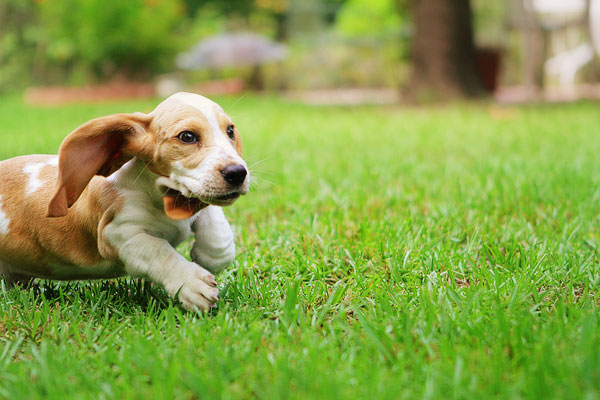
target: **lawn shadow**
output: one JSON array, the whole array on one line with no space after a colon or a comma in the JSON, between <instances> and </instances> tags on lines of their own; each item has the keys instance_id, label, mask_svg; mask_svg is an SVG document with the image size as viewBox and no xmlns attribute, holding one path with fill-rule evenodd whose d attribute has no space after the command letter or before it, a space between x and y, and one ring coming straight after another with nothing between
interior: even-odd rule
<instances>
[{"instance_id":1,"label":"lawn shadow","mask_svg":"<svg viewBox=\"0 0 600 400\"><path fill-rule=\"evenodd\" d=\"M146 279L129 277L108 280L80 281L68 281L34 280L22 285L17 285L7 291L5 295L18 297L22 298L20 303L36 306L75 308L93 318L97 317L104 318L108 315L117 315L123 317L142 313L151 316L155 316L168 309L173 308L184 314L188 312L177 302L169 297L161 287ZM214 316L219 312L219 308L215 307L206 312L204 316ZM220 295L223 300L228 291L229 283L221 289ZM23 302L23 297L28 297L29 301ZM190 316L197 312L189 311Z\"/></svg>"},{"instance_id":2,"label":"lawn shadow","mask_svg":"<svg viewBox=\"0 0 600 400\"><path fill-rule=\"evenodd\" d=\"M67 307L74 306L90 310L90 314L97 310L102 310L104 315L108 309L109 313L130 314L142 313L154 314L175 305L162 288L145 279L125 278L91 281L67 281L36 280L24 285L17 285L11 291L22 291L21 295L31 296L32 303L41 305L45 303L54 306L59 305Z\"/></svg>"}]
</instances>

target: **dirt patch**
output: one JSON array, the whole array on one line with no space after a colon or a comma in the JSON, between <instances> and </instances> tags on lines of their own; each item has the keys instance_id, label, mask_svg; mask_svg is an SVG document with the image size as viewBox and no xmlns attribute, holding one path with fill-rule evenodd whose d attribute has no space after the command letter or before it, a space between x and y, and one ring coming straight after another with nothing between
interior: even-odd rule
<instances>
[{"instance_id":1,"label":"dirt patch","mask_svg":"<svg viewBox=\"0 0 600 400\"><path fill-rule=\"evenodd\" d=\"M94 102L111 101L127 99L147 98L155 95L155 89L153 84L149 83L110 83L110 84L81 87L32 87L27 89L24 94L25 102L32 104L38 104L51 105L81 102Z\"/></svg>"},{"instance_id":2,"label":"dirt patch","mask_svg":"<svg viewBox=\"0 0 600 400\"><path fill-rule=\"evenodd\" d=\"M30 104L47 105L55 105L85 102L99 102L138 99L157 97L165 97L178 91L189 91L209 96L240 93L246 88L243 79L220 80L210 81L185 86L182 82L169 82L166 88L154 83L115 82L99 85L93 85L82 87L66 87L62 86L44 87L29 87L24 94L25 101Z\"/></svg>"}]
</instances>

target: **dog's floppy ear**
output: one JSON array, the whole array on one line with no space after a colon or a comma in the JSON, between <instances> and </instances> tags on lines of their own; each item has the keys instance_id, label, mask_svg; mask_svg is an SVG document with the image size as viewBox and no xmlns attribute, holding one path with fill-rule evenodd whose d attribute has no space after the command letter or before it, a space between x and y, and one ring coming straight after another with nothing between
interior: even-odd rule
<instances>
[{"instance_id":1,"label":"dog's floppy ear","mask_svg":"<svg viewBox=\"0 0 600 400\"><path fill-rule=\"evenodd\" d=\"M58 178L54 194L48 206L47 217L59 217L67 215L68 209L80 196L94 175L102 175L107 176L119 168L129 159L136 155L142 155L144 148L144 142L149 139L147 133L151 119L148 115L140 113L133 114L117 114L95 119L84 124L67 136L61 144L59 152Z\"/></svg>"}]
</instances>

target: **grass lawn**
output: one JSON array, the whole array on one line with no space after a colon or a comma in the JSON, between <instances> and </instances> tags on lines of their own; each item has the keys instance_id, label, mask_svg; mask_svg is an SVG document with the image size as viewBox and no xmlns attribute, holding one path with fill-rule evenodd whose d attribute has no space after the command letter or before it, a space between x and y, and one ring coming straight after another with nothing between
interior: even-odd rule
<instances>
[{"instance_id":1,"label":"grass lawn","mask_svg":"<svg viewBox=\"0 0 600 400\"><path fill-rule=\"evenodd\" d=\"M318 108L289 103L276 98L252 98L218 98L242 131L246 159L253 165L256 188L226 211L238 236L238 255L234 265L218 277L222 295L217 311L204 316L182 312L159 288L137 280L69 283L44 282L29 290L0 291L0 397L14 399L184 398L409 399L419 398L600 399L600 124L598 103L506 109L486 104L416 109L395 107ZM0 159L28 153L55 153L63 136L88 119L114 112L149 111L158 101L63 106L58 108L27 107L16 97L0 98ZM180 250L186 254L192 245L186 242Z\"/></svg>"}]
</instances>

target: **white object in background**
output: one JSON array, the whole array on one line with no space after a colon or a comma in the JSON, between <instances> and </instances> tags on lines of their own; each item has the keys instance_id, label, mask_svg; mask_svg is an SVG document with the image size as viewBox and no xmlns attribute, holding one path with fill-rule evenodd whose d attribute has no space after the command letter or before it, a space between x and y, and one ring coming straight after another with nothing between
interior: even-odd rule
<instances>
[{"instance_id":1,"label":"white object in background","mask_svg":"<svg viewBox=\"0 0 600 400\"><path fill-rule=\"evenodd\" d=\"M560 53L546 61L544 65L547 73L549 74L558 76L560 84L566 91L567 89L569 95L574 95L575 86L574 85L576 72L592 60L594 52L590 44L586 42L574 48Z\"/></svg>"},{"instance_id":2,"label":"white object in background","mask_svg":"<svg viewBox=\"0 0 600 400\"><path fill-rule=\"evenodd\" d=\"M531 0L531 7L536 13L545 14L565 16L583 15L586 8L586 0Z\"/></svg>"},{"instance_id":3,"label":"white object in background","mask_svg":"<svg viewBox=\"0 0 600 400\"><path fill-rule=\"evenodd\" d=\"M558 77L560 85L567 95L575 96L575 78L577 71L590 62L593 58L595 49L600 55L600 0L590 0L589 26L592 39L592 44L581 39L581 29L573 29L566 27L570 22L580 20L584 17L587 10L588 0L524 0L525 6L536 14L542 23L551 26L565 26L561 32L552 32L552 45L553 51L556 55L544 62L545 72Z\"/></svg>"},{"instance_id":4,"label":"white object in background","mask_svg":"<svg viewBox=\"0 0 600 400\"><path fill-rule=\"evenodd\" d=\"M593 46L597 54L600 56L600 0L590 0L589 17L589 28Z\"/></svg>"}]
</instances>

